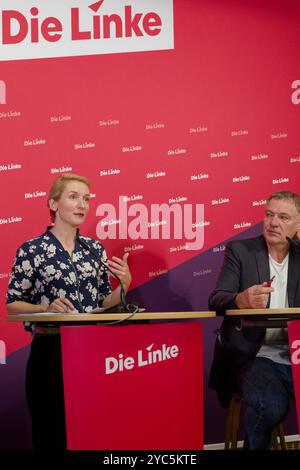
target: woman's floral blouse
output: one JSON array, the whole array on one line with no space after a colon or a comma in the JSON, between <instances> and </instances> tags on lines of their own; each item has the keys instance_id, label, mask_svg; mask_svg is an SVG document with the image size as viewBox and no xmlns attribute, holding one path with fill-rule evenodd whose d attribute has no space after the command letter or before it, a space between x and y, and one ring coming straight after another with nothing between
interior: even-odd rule
<instances>
[{"instance_id":1,"label":"woman's floral blouse","mask_svg":"<svg viewBox=\"0 0 300 470\"><path fill-rule=\"evenodd\" d=\"M101 305L106 296L111 293L111 287L105 267L98 262L91 252L93 252L105 262L107 258L105 251L101 243L96 240L81 236L78 232L74 250L71 257L58 240L49 229L38 237L26 242L18 249L11 274L7 294L7 303L18 301L23 301L35 304L51 304L56 298L65 297L70 300L78 312L89 312ZM79 243L80 238L88 245L91 251L84 248Z\"/></svg>"}]
</instances>

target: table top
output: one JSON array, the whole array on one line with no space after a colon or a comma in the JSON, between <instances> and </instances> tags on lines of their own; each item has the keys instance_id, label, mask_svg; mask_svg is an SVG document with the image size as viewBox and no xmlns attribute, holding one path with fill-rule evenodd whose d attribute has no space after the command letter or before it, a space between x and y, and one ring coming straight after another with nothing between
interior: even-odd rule
<instances>
[{"instance_id":1,"label":"table top","mask_svg":"<svg viewBox=\"0 0 300 470\"><path fill-rule=\"evenodd\" d=\"M124 313L119 314L113 313L82 314L68 314L46 313L25 314L9 315L7 317L8 322L20 322L29 321L35 323L41 322L44 323L66 323L73 322L77 323L84 322L88 323L125 320L127 319L131 321L148 320L168 320L191 319L199 319L212 318L216 316L215 311L201 311L197 312L150 312Z\"/></svg>"},{"instance_id":2,"label":"table top","mask_svg":"<svg viewBox=\"0 0 300 470\"><path fill-rule=\"evenodd\" d=\"M282 317L287 317L296 318L298 315L300 318L300 310L299 306L294 308L282 308L278 309L278 308L255 309L242 309L226 310L226 316L241 316L245 317L250 316L258 316L262 317L264 316L269 318L273 317L275 318L279 316Z\"/></svg>"},{"instance_id":3,"label":"table top","mask_svg":"<svg viewBox=\"0 0 300 470\"><path fill-rule=\"evenodd\" d=\"M244 309L226 310L226 316L231 317L237 317L241 318L244 327L250 327L273 328L286 328L288 321L296 320L300 319L300 308L283 308L250 309Z\"/></svg>"}]
</instances>

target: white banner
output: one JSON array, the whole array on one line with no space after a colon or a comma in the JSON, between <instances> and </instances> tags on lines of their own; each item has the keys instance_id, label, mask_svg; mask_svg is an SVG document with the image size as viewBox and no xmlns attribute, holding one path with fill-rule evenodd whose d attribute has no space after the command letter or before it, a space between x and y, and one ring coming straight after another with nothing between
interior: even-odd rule
<instances>
[{"instance_id":1,"label":"white banner","mask_svg":"<svg viewBox=\"0 0 300 470\"><path fill-rule=\"evenodd\" d=\"M90 0L1 0L0 37L0 61L43 58L135 52L174 49L174 41L173 0L102 0L94 2Z\"/></svg>"}]
</instances>

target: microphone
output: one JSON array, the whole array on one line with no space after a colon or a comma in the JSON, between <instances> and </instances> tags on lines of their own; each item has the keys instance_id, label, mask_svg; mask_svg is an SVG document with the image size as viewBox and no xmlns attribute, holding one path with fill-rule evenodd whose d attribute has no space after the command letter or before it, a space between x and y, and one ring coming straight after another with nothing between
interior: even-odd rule
<instances>
[{"instance_id":1,"label":"microphone","mask_svg":"<svg viewBox=\"0 0 300 470\"><path fill-rule=\"evenodd\" d=\"M138 305L134 304L126 304L126 296L124 288L120 278L111 270L107 264L102 261L101 257L96 254L85 241L78 237L78 241L85 250L89 251L94 258L119 281L120 287L120 293L121 303L115 305L104 310L103 313L135 313L139 309Z\"/></svg>"},{"instance_id":2,"label":"microphone","mask_svg":"<svg viewBox=\"0 0 300 470\"><path fill-rule=\"evenodd\" d=\"M286 240L297 249L300 249L300 243L299 243L295 240L294 239L287 236L286 235Z\"/></svg>"}]
</instances>

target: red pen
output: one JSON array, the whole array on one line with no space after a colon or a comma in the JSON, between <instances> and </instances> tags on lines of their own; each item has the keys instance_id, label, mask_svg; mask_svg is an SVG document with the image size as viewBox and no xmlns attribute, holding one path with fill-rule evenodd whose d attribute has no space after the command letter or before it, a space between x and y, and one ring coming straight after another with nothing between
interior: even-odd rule
<instances>
[{"instance_id":1,"label":"red pen","mask_svg":"<svg viewBox=\"0 0 300 470\"><path fill-rule=\"evenodd\" d=\"M271 287L271 285L275 277L275 274L270 280L266 282L266 287Z\"/></svg>"}]
</instances>

